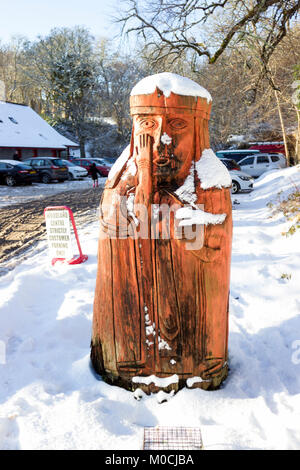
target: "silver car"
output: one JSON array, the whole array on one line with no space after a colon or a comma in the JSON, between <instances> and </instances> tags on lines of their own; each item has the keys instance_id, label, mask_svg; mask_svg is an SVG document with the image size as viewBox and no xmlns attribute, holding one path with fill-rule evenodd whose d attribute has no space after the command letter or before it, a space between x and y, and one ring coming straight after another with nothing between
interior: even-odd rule
<instances>
[{"instance_id":1,"label":"silver car","mask_svg":"<svg viewBox=\"0 0 300 470\"><path fill-rule=\"evenodd\" d=\"M285 168L287 165L285 155L277 153L275 154L260 153L255 155L246 157L238 162L243 172L248 174L253 177L257 177L261 176L264 172L272 170L277 169Z\"/></svg>"},{"instance_id":2,"label":"silver car","mask_svg":"<svg viewBox=\"0 0 300 470\"><path fill-rule=\"evenodd\" d=\"M82 167L75 164L67 160L62 160L63 164L68 168L69 178L69 180L74 180L81 179L87 176L88 175L88 171Z\"/></svg>"}]
</instances>

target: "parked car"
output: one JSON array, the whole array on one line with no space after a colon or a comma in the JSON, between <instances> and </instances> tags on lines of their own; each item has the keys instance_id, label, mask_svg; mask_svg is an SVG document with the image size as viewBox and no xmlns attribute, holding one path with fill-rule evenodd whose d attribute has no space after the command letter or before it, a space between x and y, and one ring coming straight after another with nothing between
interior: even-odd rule
<instances>
[{"instance_id":1,"label":"parked car","mask_svg":"<svg viewBox=\"0 0 300 470\"><path fill-rule=\"evenodd\" d=\"M254 177L258 177L267 171L277 169L285 168L287 165L285 156L282 154L267 154L260 153L255 155L247 157L238 162L241 167L242 171Z\"/></svg>"},{"instance_id":2,"label":"parked car","mask_svg":"<svg viewBox=\"0 0 300 470\"><path fill-rule=\"evenodd\" d=\"M102 164L99 164L96 160L92 159L84 158L80 159L76 158L71 158L70 160L71 162L80 166L88 170L92 164L93 163L95 163L97 168L102 176L107 177L110 170L110 168Z\"/></svg>"},{"instance_id":3,"label":"parked car","mask_svg":"<svg viewBox=\"0 0 300 470\"><path fill-rule=\"evenodd\" d=\"M260 151L255 149L251 149L235 150L227 149L229 150L220 150L216 151L216 153L217 157L221 158L225 158L232 159L239 163L243 158L260 153Z\"/></svg>"},{"instance_id":4,"label":"parked car","mask_svg":"<svg viewBox=\"0 0 300 470\"><path fill-rule=\"evenodd\" d=\"M231 191L234 195L238 192L248 192L253 190L253 187L254 179L245 173L241 171L229 171L230 175L232 179L232 184Z\"/></svg>"},{"instance_id":5,"label":"parked car","mask_svg":"<svg viewBox=\"0 0 300 470\"><path fill-rule=\"evenodd\" d=\"M250 176L240 170L240 166L233 160L225 159L220 159L225 166L226 166L229 171L232 181L232 185L231 190L232 194L236 194L238 192L245 192L252 191L253 187L254 179Z\"/></svg>"},{"instance_id":6,"label":"parked car","mask_svg":"<svg viewBox=\"0 0 300 470\"><path fill-rule=\"evenodd\" d=\"M88 175L88 171L81 166L77 165L74 163L70 161L66 160L62 160L63 163L68 169L69 180L80 179L85 177Z\"/></svg>"},{"instance_id":7,"label":"parked car","mask_svg":"<svg viewBox=\"0 0 300 470\"><path fill-rule=\"evenodd\" d=\"M30 167L21 162L7 159L9 160L0 160L0 182L4 183L8 186L14 186L18 184L30 184L35 181L37 181L37 172Z\"/></svg>"},{"instance_id":8,"label":"parked car","mask_svg":"<svg viewBox=\"0 0 300 470\"><path fill-rule=\"evenodd\" d=\"M236 171L240 171L241 169L239 165L235 160L224 158L220 158L220 159L225 166L226 166L229 171L236 170Z\"/></svg>"},{"instance_id":9,"label":"parked car","mask_svg":"<svg viewBox=\"0 0 300 470\"><path fill-rule=\"evenodd\" d=\"M103 165L109 167L109 170L112 167L116 160L116 159L108 157L93 157L93 160L97 162L101 165Z\"/></svg>"},{"instance_id":10,"label":"parked car","mask_svg":"<svg viewBox=\"0 0 300 470\"><path fill-rule=\"evenodd\" d=\"M40 181L47 184L55 180L62 181L62 182L67 180L69 176L67 166L63 164L62 159L47 157L42 158L34 158L23 161L28 165L29 165L37 171L38 175Z\"/></svg>"}]
</instances>

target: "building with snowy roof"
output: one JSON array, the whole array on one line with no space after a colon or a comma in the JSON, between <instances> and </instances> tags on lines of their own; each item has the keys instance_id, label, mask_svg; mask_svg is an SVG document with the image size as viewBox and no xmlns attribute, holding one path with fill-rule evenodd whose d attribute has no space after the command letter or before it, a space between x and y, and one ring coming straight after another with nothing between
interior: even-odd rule
<instances>
[{"instance_id":1,"label":"building with snowy roof","mask_svg":"<svg viewBox=\"0 0 300 470\"><path fill-rule=\"evenodd\" d=\"M60 134L52 127L38 114L28 106L4 101L0 101L0 159L11 159L17 152L19 159L23 160L34 157L53 157L68 156L80 147L78 144L68 139Z\"/></svg>"}]
</instances>

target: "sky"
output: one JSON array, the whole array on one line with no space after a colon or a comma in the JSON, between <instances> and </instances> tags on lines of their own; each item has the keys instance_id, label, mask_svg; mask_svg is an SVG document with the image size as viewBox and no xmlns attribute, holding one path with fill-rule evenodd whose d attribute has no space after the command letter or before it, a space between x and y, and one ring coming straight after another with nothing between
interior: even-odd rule
<instances>
[{"instance_id":1,"label":"sky","mask_svg":"<svg viewBox=\"0 0 300 470\"><path fill-rule=\"evenodd\" d=\"M39 35L45 36L53 27L71 27L76 25L85 26L89 29L91 33L97 37L105 37L112 38L118 31L118 26L111 24L112 17L119 12L122 0L0 0L0 39L3 43L9 41L13 35L20 35L25 36L32 40Z\"/></svg>"}]
</instances>

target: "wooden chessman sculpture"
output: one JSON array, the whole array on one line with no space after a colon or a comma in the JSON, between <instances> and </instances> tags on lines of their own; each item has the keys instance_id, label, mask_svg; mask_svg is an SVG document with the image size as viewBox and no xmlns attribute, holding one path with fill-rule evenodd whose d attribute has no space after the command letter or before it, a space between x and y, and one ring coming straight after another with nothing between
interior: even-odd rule
<instances>
[{"instance_id":1,"label":"wooden chessman sculpture","mask_svg":"<svg viewBox=\"0 0 300 470\"><path fill-rule=\"evenodd\" d=\"M232 234L232 212L230 192L231 179L226 168L209 148L208 123L212 99L207 91L191 80L167 72L145 78L135 86L131 93L130 104L133 126L131 141L110 172L100 204L100 232L98 254L98 271L95 291L91 358L94 369L107 381L131 390L138 388L150 392L177 390L182 387L216 389L228 374L228 307ZM161 208L172 208L169 217L164 217Z\"/></svg>"}]
</instances>

